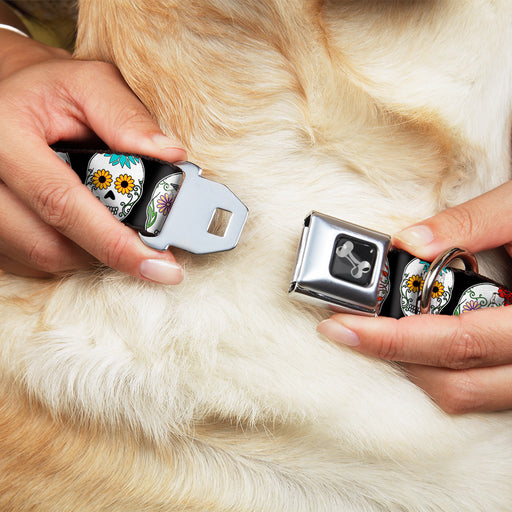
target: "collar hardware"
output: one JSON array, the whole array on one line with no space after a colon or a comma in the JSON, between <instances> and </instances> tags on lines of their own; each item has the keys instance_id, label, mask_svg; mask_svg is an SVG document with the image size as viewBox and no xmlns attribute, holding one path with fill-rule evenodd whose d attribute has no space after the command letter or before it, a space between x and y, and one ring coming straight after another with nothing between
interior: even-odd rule
<instances>
[{"instance_id":1,"label":"collar hardware","mask_svg":"<svg viewBox=\"0 0 512 512\"><path fill-rule=\"evenodd\" d=\"M172 207L158 235L154 236L140 235L143 242L154 249L165 250L170 246L180 248L196 254L201 254L217 252L233 249L237 244L248 215L248 209L229 188L224 185L205 178L201 176L202 170L196 165L190 162L181 162L173 164L183 172L183 178ZM218 233L211 229L212 221L219 211L227 212L229 218L222 233Z\"/></svg>"},{"instance_id":2,"label":"collar hardware","mask_svg":"<svg viewBox=\"0 0 512 512\"><path fill-rule=\"evenodd\" d=\"M333 311L371 316L381 315L397 318L424 313L459 315L476 309L512 305L512 291L503 285L479 274L476 260L473 255L464 249L452 248L443 253L431 263L420 259L404 251L391 247L390 236L313 211L305 220L292 281L289 290L290 296L299 300L329 308ZM462 259L465 264L465 270L448 266L454 259Z\"/></svg>"},{"instance_id":3,"label":"collar hardware","mask_svg":"<svg viewBox=\"0 0 512 512\"><path fill-rule=\"evenodd\" d=\"M305 220L293 277L289 291L291 297L313 304L326 306L335 311L355 313L372 316L377 314L379 309L380 279L390 245L390 236L371 230L313 211Z\"/></svg>"},{"instance_id":4,"label":"collar hardware","mask_svg":"<svg viewBox=\"0 0 512 512\"><path fill-rule=\"evenodd\" d=\"M197 254L203 254L231 250L237 245L248 215L248 209L230 189L222 184L203 177L201 168L190 162L170 163L139 155L117 154L105 149L96 150L57 145L53 147L57 155L72 168L97 199L105 205L117 219L139 232L140 239L147 245L155 249L164 251L171 246Z\"/></svg>"}]
</instances>

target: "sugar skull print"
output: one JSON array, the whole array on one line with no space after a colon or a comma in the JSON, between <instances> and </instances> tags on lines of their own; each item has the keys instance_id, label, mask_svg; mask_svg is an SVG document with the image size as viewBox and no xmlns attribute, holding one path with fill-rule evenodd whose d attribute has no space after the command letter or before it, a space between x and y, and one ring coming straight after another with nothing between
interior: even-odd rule
<instances>
[{"instance_id":1,"label":"sugar skull print","mask_svg":"<svg viewBox=\"0 0 512 512\"><path fill-rule=\"evenodd\" d=\"M389 295L390 287L390 275L389 264L388 260L386 260L383 268L381 274L378 287L378 293L377 314L380 310L384 302Z\"/></svg>"},{"instance_id":2,"label":"sugar skull print","mask_svg":"<svg viewBox=\"0 0 512 512\"><path fill-rule=\"evenodd\" d=\"M460 298L454 312L455 315L459 315L463 313L483 308L505 306L512 304L512 294L508 291L497 285L490 283L481 283L472 286L466 289Z\"/></svg>"},{"instance_id":3,"label":"sugar skull print","mask_svg":"<svg viewBox=\"0 0 512 512\"><path fill-rule=\"evenodd\" d=\"M419 306L421 293L423 289L425 277L431 264L416 258L407 264L404 270L400 287L401 308L404 315L409 316L419 313ZM447 268L443 268L434 283L431 296L430 312L434 314L440 313L450 300L453 291L454 283L454 278L453 271Z\"/></svg>"},{"instance_id":4,"label":"sugar skull print","mask_svg":"<svg viewBox=\"0 0 512 512\"><path fill-rule=\"evenodd\" d=\"M157 235L161 230L164 223L171 209L177 194L180 185L183 178L183 173L179 171L175 173L167 176L158 182L152 194L151 200L149 202L146 211L146 219L145 228L147 232Z\"/></svg>"},{"instance_id":5,"label":"sugar skull print","mask_svg":"<svg viewBox=\"0 0 512 512\"><path fill-rule=\"evenodd\" d=\"M130 155L126 155L106 153L95 153L88 163L85 184L100 201L120 220L124 220L141 197L145 174L144 165L140 158Z\"/></svg>"}]
</instances>

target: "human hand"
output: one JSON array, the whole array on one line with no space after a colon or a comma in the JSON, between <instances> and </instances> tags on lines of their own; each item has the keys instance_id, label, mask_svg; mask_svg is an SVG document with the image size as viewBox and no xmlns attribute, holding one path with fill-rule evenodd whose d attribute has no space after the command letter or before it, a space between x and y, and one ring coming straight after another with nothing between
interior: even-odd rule
<instances>
[{"instance_id":1,"label":"human hand","mask_svg":"<svg viewBox=\"0 0 512 512\"><path fill-rule=\"evenodd\" d=\"M502 410L512 408L512 307L496 307L468 312L459 316L437 315L414 315L398 319L381 317L369 318L338 313L318 326L318 331L334 341L351 347L359 352L389 360L402 362L410 379L427 392L440 407L450 413ZM494 190L406 229L394 237L393 244L429 262L451 246L463 247L474 253L503 245L512 257L512 181Z\"/></svg>"},{"instance_id":2,"label":"human hand","mask_svg":"<svg viewBox=\"0 0 512 512\"><path fill-rule=\"evenodd\" d=\"M97 134L113 151L141 154L171 162L186 159L186 154L179 143L166 137L114 67L105 63L73 60L67 52L47 46L9 31L0 30L0 131L2 135L0 153L0 268L18 274L32 276L45 276L89 266L95 260L136 277L169 284L177 284L183 279L183 272L170 251L160 252L147 247L133 230L119 222L91 193L78 177L48 146L60 140L85 140Z\"/></svg>"}]
</instances>

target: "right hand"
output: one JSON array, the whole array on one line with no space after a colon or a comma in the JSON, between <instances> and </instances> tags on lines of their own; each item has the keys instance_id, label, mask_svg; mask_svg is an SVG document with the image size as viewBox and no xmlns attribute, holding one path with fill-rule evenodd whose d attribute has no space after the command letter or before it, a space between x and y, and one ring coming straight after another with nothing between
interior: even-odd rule
<instances>
[{"instance_id":1,"label":"right hand","mask_svg":"<svg viewBox=\"0 0 512 512\"><path fill-rule=\"evenodd\" d=\"M168 284L177 284L183 279L183 272L170 251L160 252L147 247L133 230L122 224L99 202L49 146L60 140L82 140L98 135L113 151L140 154L172 162L186 159L186 154L179 143L166 137L138 99L130 90L115 67L105 63L73 60L70 54L61 49L52 48L17 34L0 29L0 190L0 269L27 276L46 276L89 266L96 261L136 277Z\"/></svg>"}]
</instances>

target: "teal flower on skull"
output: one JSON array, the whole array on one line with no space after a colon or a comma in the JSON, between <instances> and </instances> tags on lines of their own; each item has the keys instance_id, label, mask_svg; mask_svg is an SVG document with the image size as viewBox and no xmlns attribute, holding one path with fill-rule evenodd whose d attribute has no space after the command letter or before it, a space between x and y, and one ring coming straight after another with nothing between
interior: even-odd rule
<instances>
[{"instance_id":1,"label":"teal flower on skull","mask_svg":"<svg viewBox=\"0 0 512 512\"><path fill-rule=\"evenodd\" d=\"M139 163L140 159L132 155L118 154L108 154L108 153L103 156L109 157L109 163L114 166L119 164L122 168L126 166L129 169L131 169L131 164L135 165Z\"/></svg>"}]
</instances>

